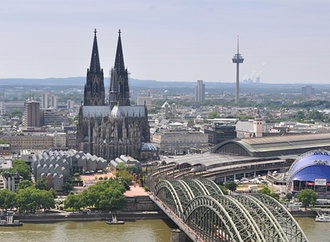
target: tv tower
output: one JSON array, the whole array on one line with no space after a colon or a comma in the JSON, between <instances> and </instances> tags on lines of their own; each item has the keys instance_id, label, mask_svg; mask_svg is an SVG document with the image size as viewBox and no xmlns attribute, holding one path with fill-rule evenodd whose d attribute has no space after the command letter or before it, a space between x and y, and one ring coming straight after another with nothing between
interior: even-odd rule
<instances>
[{"instance_id":1,"label":"tv tower","mask_svg":"<svg viewBox=\"0 0 330 242\"><path fill-rule=\"evenodd\" d=\"M239 98L239 64L242 63L243 63L244 59L240 53L239 52L239 35L237 38L237 55L236 53L232 59L232 62L235 63L236 63L236 88L235 103L238 104Z\"/></svg>"}]
</instances>

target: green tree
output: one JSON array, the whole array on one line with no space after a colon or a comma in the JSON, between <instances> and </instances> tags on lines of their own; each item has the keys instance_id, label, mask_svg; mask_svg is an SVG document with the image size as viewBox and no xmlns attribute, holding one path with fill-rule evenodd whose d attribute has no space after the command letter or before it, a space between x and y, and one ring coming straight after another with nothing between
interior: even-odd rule
<instances>
[{"instance_id":1,"label":"green tree","mask_svg":"<svg viewBox=\"0 0 330 242\"><path fill-rule=\"evenodd\" d=\"M35 200L36 204L36 209L44 209L48 210L55 207L55 201L52 192L50 191L35 189L35 190L32 194L32 199Z\"/></svg>"},{"instance_id":2,"label":"green tree","mask_svg":"<svg viewBox=\"0 0 330 242\"><path fill-rule=\"evenodd\" d=\"M64 202L64 207L67 208L73 208L75 210L81 211L79 210L83 207L82 206L80 199L80 196L82 195L76 194L78 195L74 195L73 193L70 193L67 197Z\"/></svg>"},{"instance_id":3,"label":"green tree","mask_svg":"<svg viewBox=\"0 0 330 242\"><path fill-rule=\"evenodd\" d=\"M35 188L41 190L48 190L48 180L47 182L46 178L42 177L39 177L36 182L35 184Z\"/></svg>"},{"instance_id":4,"label":"green tree","mask_svg":"<svg viewBox=\"0 0 330 242\"><path fill-rule=\"evenodd\" d=\"M19 209L20 212L27 212L34 213L36 208L37 203L33 200L32 193L36 190L33 186L22 189L19 189L16 194L16 204Z\"/></svg>"},{"instance_id":5,"label":"green tree","mask_svg":"<svg viewBox=\"0 0 330 242\"><path fill-rule=\"evenodd\" d=\"M324 119L324 115L318 111L316 110L314 110L309 113L309 118L315 120L322 120Z\"/></svg>"},{"instance_id":6,"label":"green tree","mask_svg":"<svg viewBox=\"0 0 330 242\"><path fill-rule=\"evenodd\" d=\"M264 187L258 191L258 193L267 195L272 197L277 200L279 200L279 195L271 191L270 188L265 186L266 187Z\"/></svg>"},{"instance_id":7,"label":"green tree","mask_svg":"<svg viewBox=\"0 0 330 242\"><path fill-rule=\"evenodd\" d=\"M303 111L299 110L296 114L296 118L299 122L299 120L303 120L305 117L305 113Z\"/></svg>"},{"instance_id":8,"label":"green tree","mask_svg":"<svg viewBox=\"0 0 330 242\"><path fill-rule=\"evenodd\" d=\"M17 159L13 161L13 168L9 169L10 172L17 173L15 172L19 173L19 175L23 177L24 180L31 180L31 173L30 168L23 160Z\"/></svg>"},{"instance_id":9,"label":"green tree","mask_svg":"<svg viewBox=\"0 0 330 242\"><path fill-rule=\"evenodd\" d=\"M302 189L297 195L298 200L302 203L303 207L307 208L309 205L313 205L314 206L316 201L318 197L318 194L311 189Z\"/></svg>"},{"instance_id":10,"label":"green tree","mask_svg":"<svg viewBox=\"0 0 330 242\"><path fill-rule=\"evenodd\" d=\"M125 199L123 195L119 189L115 189L109 188L108 189L101 193L101 195L102 199L101 199L99 204L99 208L104 211L119 210L124 206Z\"/></svg>"},{"instance_id":11,"label":"green tree","mask_svg":"<svg viewBox=\"0 0 330 242\"><path fill-rule=\"evenodd\" d=\"M33 185L33 183L29 180L23 180L18 184L17 189L17 190L24 189L28 187L32 187Z\"/></svg>"},{"instance_id":12,"label":"green tree","mask_svg":"<svg viewBox=\"0 0 330 242\"><path fill-rule=\"evenodd\" d=\"M5 210L14 208L16 206L15 201L15 193L10 191L6 189L0 189L0 208Z\"/></svg>"},{"instance_id":13,"label":"green tree","mask_svg":"<svg viewBox=\"0 0 330 242\"><path fill-rule=\"evenodd\" d=\"M33 213L37 211L35 210L42 209L49 209L55 207L55 201L52 192L50 191L36 189L34 186L32 186L22 189L19 189L16 194L16 204L19 209L20 212L28 212Z\"/></svg>"},{"instance_id":14,"label":"green tree","mask_svg":"<svg viewBox=\"0 0 330 242\"><path fill-rule=\"evenodd\" d=\"M119 162L117 165L116 169L119 170L125 170L127 166L128 165L124 162Z\"/></svg>"},{"instance_id":15,"label":"green tree","mask_svg":"<svg viewBox=\"0 0 330 242\"><path fill-rule=\"evenodd\" d=\"M128 165L126 169L129 173L136 173L137 174L138 173L138 169L137 166L133 165Z\"/></svg>"},{"instance_id":16,"label":"green tree","mask_svg":"<svg viewBox=\"0 0 330 242\"><path fill-rule=\"evenodd\" d=\"M209 119L220 118L220 115L216 112L210 112L208 115L208 117Z\"/></svg>"},{"instance_id":17,"label":"green tree","mask_svg":"<svg viewBox=\"0 0 330 242\"><path fill-rule=\"evenodd\" d=\"M72 192L73 187L71 183L66 181L66 182L63 183L62 187L62 191L66 193L70 192L71 190Z\"/></svg>"},{"instance_id":18,"label":"green tree","mask_svg":"<svg viewBox=\"0 0 330 242\"><path fill-rule=\"evenodd\" d=\"M224 195L228 195L228 190L225 186L221 185L219 185L219 187L223 193Z\"/></svg>"},{"instance_id":19,"label":"green tree","mask_svg":"<svg viewBox=\"0 0 330 242\"><path fill-rule=\"evenodd\" d=\"M238 185L234 182L232 181L228 181L230 182L226 182L224 185L227 189L233 192L234 191L236 191Z\"/></svg>"},{"instance_id":20,"label":"green tree","mask_svg":"<svg viewBox=\"0 0 330 242\"><path fill-rule=\"evenodd\" d=\"M100 210L107 211L116 210L120 209L124 206L125 200L123 194L126 190L123 180L117 179L109 179L109 180L97 182L95 185L91 186L86 190L81 193L76 195L70 193L64 203L65 208L72 208L76 210L80 210L81 208L88 207L94 207Z\"/></svg>"}]
</instances>

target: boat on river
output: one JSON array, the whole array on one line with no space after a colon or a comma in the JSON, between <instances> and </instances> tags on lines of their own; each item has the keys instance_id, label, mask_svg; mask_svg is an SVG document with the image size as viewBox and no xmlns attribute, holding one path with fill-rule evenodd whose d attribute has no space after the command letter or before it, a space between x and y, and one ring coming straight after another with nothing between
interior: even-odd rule
<instances>
[{"instance_id":1,"label":"boat on river","mask_svg":"<svg viewBox=\"0 0 330 242\"><path fill-rule=\"evenodd\" d=\"M319 214L321 215L317 215L315 219L315 221L320 222L330 222L330 215L324 214Z\"/></svg>"},{"instance_id":2,"label":"boat on river","mask_svg":"<svg viewBox=\"0 0 330 242\"><path fill-rule=\"evenodd\" d=\"M125 221L117 220L117 217L114 215L112 215L112 220L106 221L106 224L113 225L119 224L117 225L121 224L125 224Z\"/></svg>"},{"instance_id":3,"label":"boat on river","mask_svg":"<svg viewBox=\"0 0 330 242\"><path fill-rule=\"evenodd\" d=\"M12 211L7 211L6 216L5 214L5 218L4 220L0 220L0 227L12 227L21 226L24 224L18 221L20 220L14 220L14 212Z\"/></svg>"}]
</instances>

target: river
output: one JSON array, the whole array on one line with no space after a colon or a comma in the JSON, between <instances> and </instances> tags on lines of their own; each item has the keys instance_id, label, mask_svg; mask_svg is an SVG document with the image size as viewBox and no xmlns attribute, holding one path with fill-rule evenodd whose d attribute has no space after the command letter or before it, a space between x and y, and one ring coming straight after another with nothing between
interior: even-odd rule
<instances>
[{"instance_id":1,"label":"river","mask_svg":"<svg viewBox=\"0 0 330 242\"><path fill-rule=\"evenodd\" d=\"M139 220L134 222L127 222L123 225L107 225L104 221L86 222L70 222L48 223L40 224L26 223L21 227L0 227L0 241L9 242L83 242L87 241L118 242L170 242L170 227L162 220ZM330 242L330 232L329 227L330 223L315 222L313 218L296 218L296 219L304 231L310 242Z\"/></svg>"}]
</instances>

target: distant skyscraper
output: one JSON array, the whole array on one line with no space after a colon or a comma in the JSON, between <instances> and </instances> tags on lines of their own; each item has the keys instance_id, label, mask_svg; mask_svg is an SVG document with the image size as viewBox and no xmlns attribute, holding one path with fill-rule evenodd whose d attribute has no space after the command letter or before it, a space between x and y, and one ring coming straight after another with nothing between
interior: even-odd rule
<instances>
[{"instance_id":1,"label":"distant skyscraper","mask_svg":"<svg viewBox=\"0 0 330 242\"><path fill-rule=\"evenodd\" d=\"M73 109L74 108L74 104L75 104L73 100L67 100L67 109Z\"/></svg>"},{"instance_id":2,"label":"distant skyscraper","mask_svg":"<svg viewBox=\"0 0 330 242\"><path fill-rule=\"evenodd\" d=\"M197 80L197 86L195 88L195 102L200 102L205 101L205 84L203 84L203 80Z\"/></svg>"},{"instance_id":3,"label":"distant skyscraper","mask_svg":"<svg viewBox=\"0 0 330 242\"><path fill-rule=\"evenodd\" d=\"M24 105L24 110L23 125L26 127L39 127L40 125L40 103L34 100L30 100L30 99L26 101Z\"/></svg>"},{"instance_id":4,"label":"distant skyscraper","mask_svg":"<svg viewBox=\"0 0 330 242\"><path fill-rule=\"evenodd\" d=\"M50 101L52 102L50 103L52 108L55 109L59 108L58 107L58 97L54 95L52 95Z\"/></svg>"},{"instance_id":5,"label":"distant skyscraper","mask_svg":"<svg viewBox=\"0 0 330 242\"><path fill-rule=\"evenodd\" d=\"M239 52L239 38L237 38L237 55L236 53L232 59L232 62L236 64L236 88L235 103L237 104L239 101L239 64L243 63L244 59Z\"/></svg>"},{"instance_id":6,"label":"distant skyscraper","mask_svg":"<svg viewBox=\"0 0 330 242\"><path fill-rule=\"evenodd\" d=\"M43 93L41 99L41 108L48 108L49 106L49 97L47 93Z\"/></svg>"},{"instance_id":7,"label":"distant skyscraper","mask_svg":"<svg viewBox=\"0 0 330 242\"><path fill-rule=\"evenodd\" d=\"M310 85L302 87L302 95L307 96L311 96L315 95L315 88L314 88Z\"/></svg>"},{"instance_id":8,"label":"distant skyscraper","mask_svg":"<svg viewBox=\"0 0 330 242\"><path fill-rule=\"evenodd\" d=\"M4 115L6 112L6 107L4 103L2 102L0 102L0 116Z\"/></svg>"}]
</instances>

